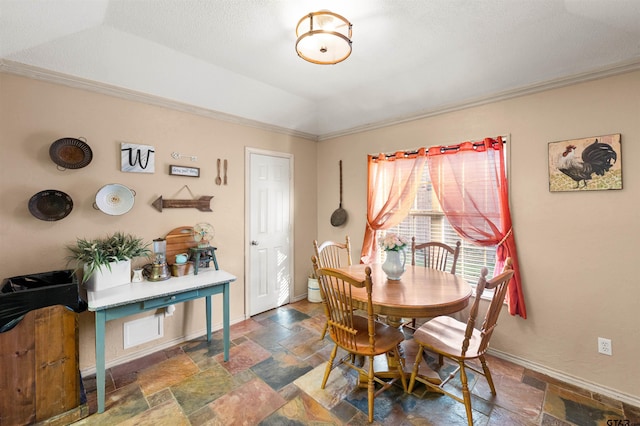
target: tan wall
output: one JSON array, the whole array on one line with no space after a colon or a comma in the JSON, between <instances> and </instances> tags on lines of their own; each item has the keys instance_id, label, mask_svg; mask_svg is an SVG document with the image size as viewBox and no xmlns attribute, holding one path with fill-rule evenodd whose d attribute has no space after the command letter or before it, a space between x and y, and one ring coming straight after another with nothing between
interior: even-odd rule
<instances>
[{"instance_id":1,"label":"tan wall","mask_svg":"<svg viewBox=\"0 0 640 426\"><path fill-rule=\"evenodd\" d=\"M453 143L510 133L510 172L511 204L528 314L527 321L504 312L492 343L493 348L563 375L640 399L640 329L637 312L640 299L640 283L637 270L637 246L640 241L640 215L637 208L640 195L640 71L477 107L376 130L320 142L319 157L318 232L320 239L342 239L345 233L351 235L355 252L360 253L365 225L366 191L366 154ZM600 135L622 133L623 190L582 193L550 193L548 189L548 142ZM345 228L332 228L328 219L338 203L337 163L342 158L345 171L344 207L351 215ZM597 354L597 336L612 338L613 357Z\"/></svg>"},{"instance_id":2,"label":"tan wall","mask_svg":"<svg viewBox=\"0 0 640 426\"><path fill-rule=\"evenodd\" d=\"M525 320L504 313L491 347L554 372L640 399L640 365L636 361L640 348L640 328L637 323L636 305L640 297L640 286L633 267L640 230L638 210L640 171L632 166L640 154L640 71L339 138L317 144L309 141L19 77L0 74L0 198L0 278L65 267L64 246L78 236L90 237L119 230L134 232L150 241L176 227L207 219L216 226L220 265L239 277L232 290L232 321L244 318L244 150L247 146L295 154L295 295L305 294L311 241L317 232L320 240L351 237L357 259L365 225L366 154L457 142L501 134L511 134L511 203L529 318ZM622 138L624 189L620 191L579 193L548 193L547 142L621 132ZM48 146L59 137L86 137L94 152L94 161L85 169L58 172L48 156ZM70 217L50 224L31 217L26 206L31 195L45 188L58 188L72 195L76 204ZM126 184L137 190L136 207L128 214L112 218L92 209L93 196L102 185L114 182ZM157 172L151 176L126 174L119 172L119 140L157 146ZM156 197L183 198L182 185L187 184L196 195L214 195L212 214L178 209L158 213L149 205ZM204 328L199 305L183 305L166 324L164 341ZM167 176L166 165L176 163L168 155L174 150L198 156L203 177L196 179ZM81 315L81 369L93 366L93 316L87 313ZM328 220L338 205L338 162L344 160L344 206L350 217L345 227L333 228ZM108 360L153 347L157 342L123 352L120 321L108 326ZM230 186L214 186L215 158L230 159ZM612 338L613 357L596 354L596 337ZM216 311L213 322L220 323L220 314Z\"/></svg>"},{"instance_id":3,"label":"tan wall","mask_svg":"<svg viewBox=\"0 0 640 426\"><path fill-rule=\"evenodd\" d=\"M295 258L294 298L306 295L308 266L316 231L316 183L317 146L316 142L90 92L7 74L0 74L0 270L0 278L67 268L65 245L74 243L76 237L93 238L118 231L131 232L149 241L163 236L176 227L191 226L200 221L212 222L216 230L215 243L220 266L238 277L231 290L231 322L245 319L245 290L244 271L245 249L245 147L294 154L295 247L305 246ZM152 350L154 346L204 330L204 301L179 304L174 316L165 319L165 335L163 339L124 351L122 343L122 319L107 324L107 362L118 358L134 357L136 352ZM74 170L59 171L49 157L49 145L61 137L85 137L93 152L93 161L86 167ZM39 221L28 212L27 203L32 195L44 189L59 189L72 196L74 207L69 217L53 222ZM91 207L96 193L104 184L119 183L136 190L135 205L131 211L121 216L109 216ZM151 145L156 148L156 170L154 174L124 173L120 171L120 141ZM150 205L160 194L166 199L188 199L192 197L183 185L187 185L195 196L213 195L212 212L201 212L195 209L166 209L161 213ZM93 313L82 313L80 321L80 368L85 369L95 365ZM168 176L168 164L192 165L201 169L201 178ZM216 158L229 159L229 185L215 186ZM221 298L215 295L213 322L218 328L221 323ZM192 163L187 159L175 160L169 155L174 151L199 157Z\"/></svg>"}]
</instances>

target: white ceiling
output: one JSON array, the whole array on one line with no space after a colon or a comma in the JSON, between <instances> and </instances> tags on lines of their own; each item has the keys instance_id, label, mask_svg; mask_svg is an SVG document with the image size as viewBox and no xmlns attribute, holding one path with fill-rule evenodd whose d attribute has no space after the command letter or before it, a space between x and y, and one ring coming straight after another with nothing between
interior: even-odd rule
<instances>
[{"instance_id":1,"label":"white ceiling","mask_svg":"<svg viewBox=\"0 0 640 426\"><path fill-rule=\"evenodd\" d=\"M149 95L171 102L225 115L320 139L405 120L571 80L640 68L640 0L182 0L0 0L0 68L15 72L22 67L48 72L65 79L88 82L129 92ZM353 24L353 54L344 62L329 66L315 65L298 58L294 49L296 24L304 14L326 8L347 17Z\"/></svg>"}]
</instances>

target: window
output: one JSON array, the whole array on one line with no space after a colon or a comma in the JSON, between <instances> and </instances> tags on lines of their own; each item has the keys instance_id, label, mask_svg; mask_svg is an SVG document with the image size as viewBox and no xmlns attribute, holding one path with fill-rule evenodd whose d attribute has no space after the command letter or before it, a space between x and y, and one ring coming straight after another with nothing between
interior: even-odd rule
<instances>
[{"instance_id":1,"label":"window","mask_svg":"<svg viewBox=\"0 0 640 426\"><path fill-rule=\"evenodd\" d=\"M489 277L493 276L496 256L496 246L482 247L468 243L459 236L450 225L440 207L437 197L433 191L427 166L425 166L419 185L414 204L407 217L397 226L381 232L381 236L387 233L395 233L410 240L414 235L417 242L438 241L454 247L457 241L461 241L461 248L456 269L456 274L460 275L471 285L477 284L481 268L485 266L489 269ZM384 261L384 250L378 250L379 262ZM407 262L410 262L410 248L407 252Z\"/></svg>"}]
</instances>

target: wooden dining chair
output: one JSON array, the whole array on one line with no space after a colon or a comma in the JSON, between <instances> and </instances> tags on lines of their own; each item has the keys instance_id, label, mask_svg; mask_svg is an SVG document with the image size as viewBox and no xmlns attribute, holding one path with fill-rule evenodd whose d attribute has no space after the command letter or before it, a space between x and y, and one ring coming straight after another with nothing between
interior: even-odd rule
<instances>
[{"instance_id":1,"label":"wooden dining chair","mask_svg":"<svg viewBox=\"0 0 640 426\"><path fill-rule=\"evenodd\" d=\"M469 369L485 377L493 395L497 394L485 356L493 332L497 324L498 317L502 309L505 296L509 282L514 274L510 257L508 258L502 273L490 280L485 280L488 273L487 268L483 268L476 289L475 298L466 323L447 316L439 316L424 324L414 333L413 339L419 346L409 385L409 394L413 391L416 381L420 381L430 388L449 396L465 405L468 423L469 426L473 425L471 402L466 370ZM419 365L423 356L424 349L439 355L441 366L443 357L448 359L458 364L457 368L444 380L438 385L423 379L418 376ZM479 329L474 328L481 298L485 289L492 289L494 293L487 310L484 321ZM462 398L448 390L444 387L459 373L462 386ZM482 372L466 362L478 358L482 366Z\"/></svg>"},{"instance_id":2,"label":"wooden dining chair","mask_svg":"<svg viewBox=\"0 0 640 426\"><path fill-rule=\"evenodd\" d=\"M461 242L457 241L455 248L443 243L437 242L416 243L415 237L412 237L411 250L412 255L411 264L415 266L417 261L421 265L431 268L455 274L457 262L460 252ZM404 323L403 326L414 330L416 329L416 318L412 318Z\"/></svg>"},{"instance_id":3,"label":"wooden dining chair","mask_svg":"<svg viewBox=\"0 0 640 426\"><path fill-rule=\"evenodd\" d=\"M461 241L457 241L455 248L443 243L437 242L416 243L415 237L412 237L411 249L412 257L411 264L416 265L417 259L423 266L450 272L455 275L457 262L460 252Z\"/></svg>"},{"instance_id":4,"label":"wooden dining chair","mask_svg":"<svg viewBox=\"0 0 640 426\"><path fill-rule=\"evenodd\" d=\"M321 268L315 255L312 260L320 288L322 297L325 302L330 337L335 343L328 362L321 386L324 390L331 371L339 365L344 365L358 372L362 378L367 376L368 420L372 423L374 415L374 398L390 387L400 378L404 390L407 391L407 385L404 373L404 362L398 347L404 339L404 334L398 329L376 321L373 310L371 268L365 267L365 276L362 281L331 268ZM374 370L374 357L392 352L396 360L397 375L387 379L377 377ZM366 317L356 314L356 306L352 298L352 288L366 288L367 296ZM338 348L345 350L347 355L336 362ZM354 361L360 358L365 358L365 362L361 364ZM380 385L376 391L376 384Z\"/></svg>"},{"instance_id":5,"label":"wooden dining chair","mask_svg":"<svg viewBox=\"0 0 640 426\"><path fill-rule=\"evenodd\" d=\"M313 243L316 258L320 268L337 268L343 266L352 266L351 253L350 236L346 236L345 243L340 243L332 241L326 241L319 245L316 239ZM326 336L328 325L326 321L321 336L321 341Z\"/></svg>"},{"instance_id":6,"label":"wooden dining chair","mask_svg":"<svg viewBox=\"0 0 640 426\"><path fill-rule=\"evenodd\" d=\"M346 235L344 244L332 241L326 241L320 244L315 239L313 243L316 257L317 257L320 268L337 268L343 266L348 266L352 265L351 252L350 237Z\"/></svg>"}]
</instances>

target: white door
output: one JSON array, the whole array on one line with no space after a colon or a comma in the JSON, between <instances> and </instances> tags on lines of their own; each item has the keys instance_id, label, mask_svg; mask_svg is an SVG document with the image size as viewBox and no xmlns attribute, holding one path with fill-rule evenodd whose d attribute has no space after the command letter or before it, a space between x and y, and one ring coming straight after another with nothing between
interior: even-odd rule
<instances>
[{"instance_id":1,"label":"white door","mask_svg":"<svg viewBox=\"0 0 640 426\"><path fill-rule=\"evenodd\" d=\"M247 277L248 287L248 311L250 316L275 308L289 302L292 289L291 281L292 261L292 246L291 183L291 157L286 155L248 150L248 171L250 175L247 180L249 187L246 191L249 195L248 206L248 251L249 255Z\"/></svg>"}]
</instances>

